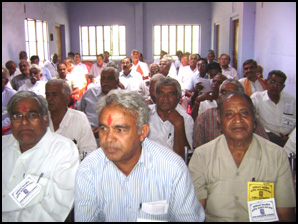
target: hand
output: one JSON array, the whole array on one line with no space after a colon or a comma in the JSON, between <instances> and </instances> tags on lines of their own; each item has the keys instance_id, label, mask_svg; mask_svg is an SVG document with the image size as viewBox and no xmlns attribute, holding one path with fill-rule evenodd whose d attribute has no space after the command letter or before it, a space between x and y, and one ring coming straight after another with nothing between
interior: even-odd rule
<instances>
[{"instance_id":1,"label":"hand","mask_svg":"<svg viewBox=\"0 0 298 224\"><path fill-rule=\"evenodd\" d=\"M198 82L195 86L195 91L199 91L198 92L202 90L203 89L204 89L203 83L202 82Z\"/></svg>"},{"instance_id":2,"label":"hand","mask_svg":"<svg viewBox=\"0 0 298 224\"><path fill-rule=\"evenodd\" d=\"M288 139L289 138L285 135L281 133L279 133L282 140L287 141Z\"/></svg>"},{"instance_id":3,"label":"hand","mask_svg":"<svg viewBox=\"0 0 298 224\"><path fill-rule=\"evenodd\" d=\"M213 101L212 91L207 91L209 92L206 92L202 94L197 97L196 96L195 102L198 103L203 102L201 101L208 100Z\"/></svg>"},{"instance_id":4,"label":"hand","mask_svg":"<svg viewBox=\"0 0 298 224\"><path fill-rule=\"evenodd\" d=\"M182 116L175 110L168 110L170 111L166 112L165 111L164 118L167 120L172 123L175 128L178 127L182 127L180 126L184 124L184 120L183 116Z\"/></svg>"}]
</instances>

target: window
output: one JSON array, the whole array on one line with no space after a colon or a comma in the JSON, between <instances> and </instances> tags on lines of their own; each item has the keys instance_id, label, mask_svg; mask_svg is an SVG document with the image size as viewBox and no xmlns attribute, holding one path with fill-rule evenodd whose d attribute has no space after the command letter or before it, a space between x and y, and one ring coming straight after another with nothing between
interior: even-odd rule
<instances>
[{"instance_id":1,"label":"window","mask_svg":"<svg viewBox=\"0 0 298 224\"><path fill-rule=\"evenodd\" d=\"M153 35L154 59L159 58L161 50L168 52L168 54L175 56L177 50L181 50L183 53L188 52L192 54L196 54L200 52L200 25L154 25L153 30Z\"/></svg>"},{"instance_id":2,"label":"window","mask_svg":"<svg viewBox=\"0 0 298 224\"><path fill-rule=\"evenodd\" d=\"M24 20L25 32L26 50L29 60L32 55L38 55L41 63L49 59L48 46L49 46L48 37L48 26L47 22L39 20L29 19L28 18Z\"/></svg>"},{"instance_id":3,"label":"window","mask_svg":"<svg viewBox=\"0 0 298 224\"><path fill-rule=\"evenodd\" d=\"M123 25L114 25L110 26L80 26L81 38L81 52L82 60L96 60L96 56L103 53L104 51L108 51L111 59L116 60L121 59L126 56L126 27Z\"/></svg>"}]
</instances>

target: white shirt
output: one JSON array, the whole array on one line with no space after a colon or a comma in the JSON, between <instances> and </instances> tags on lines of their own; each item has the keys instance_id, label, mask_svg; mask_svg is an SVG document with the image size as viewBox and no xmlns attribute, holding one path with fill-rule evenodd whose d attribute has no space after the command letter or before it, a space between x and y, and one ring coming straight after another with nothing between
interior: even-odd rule
<instances>
[{"instance_id":1,"label":"white shirt","mask_svg":"<svg viewBox=\"0 0 298 224\"><path fill-rule=\"evenodd\" d=\"M151 104L153 105L148 105L150 110L150 117L149 121L150 131L148 137L149 139L154 141L161 145L170 149L173 150L174 142L174 128L173 124L169 121L165 121L165 122L160 118L157 112L156 104ZM189 144L192 148L193 136L193 130L194 122L191 116L187 114L183 108L178 104L176 108L176 110L184 119L184 124L186 136Z\"/></svg>"},{"instance_id":2,"label":"white shirt","mask_svg":"<svg viewBox=\"0 0 298 224\"><path fill-rule=\"evenodd\" d=\"M44 65L44 67L48 68L52 77L52 78L58 75L58 73L57 69L58 63L54 63L51 61L47 61Z\"/></svg>"},{"instance_id":3,"label":"white shirt","mask_svg":"<svg viewBox=\"0 0 298 224\"><path fill-rule=\"evenodd\" d=\"M7 106L8 102L10 99L16 92L15 90L10 88L6 86L5 85L5 89L2 92L2 128L5 127L10 126L10 121L7 110Z\"/></svg>"},{"instance_id":4,"label":"white shirt","mask_svg":"<svg viewBox=\"0 0 298 224\"><path fill-rule=\"evenodd\" d=\"M187 84L185 85L186 89L193 92L197 83L202 82L202 84L204 87L204 89L199 92L206 92L211 91L211 80L209 78L205 78L201 77L199 71L197 71L189 80ZM208 77L208 74L206 73L205 77Z\"/></svg>"},{"instance_id":5,"label":"white shirt","mask_svg":"<svg viewBox=\"0 0 298 224\"><path fill-rule=\"evenodd\" d=\"M148 64L144 62L138 61L138 62L135 66L132 62L132 66L131 68L132 72L138 71L137 70L138 66L140 65L141 70L143 71L143 76L141 73L142 77L148 77L149 75L149 69Z\"/></svg>"},{"instance_id":6,"label":"white shirt","mask_svg":"<svg viewBox=\"0 0 298 224\"><path fill-rule=\"evenodd\" d=\"M74 89L72 88L77 88L82 89L87 82L86 77L85 79L84 69L83 71L82 67L78 66L79 67L74 67L74 68L69 75L69 77L68 78L72 80L72 82L73 86L70 88Z\"/></svg>"},{"instance_id":7,"label":"white shirt","mask_svg":"<svg viewBox=\"0 0 298 224\"><path fill-rule=\"evenodd\" d=\"M254 93L258 91L264 91L264 90L259 80L258 79L254 82L253 82L249 80L248 80L250 83L252 93ZM244 83L246 79L246 78L242 78L238 80L244 87Z\"/></svg>"},{"instance_id":8,"label":"white shirt","mask_svg":"<svg viewBox=\"0 0 298 224\"><path fill-rule=\"evenodd\" d=\"M99 77L97 78L100 79L101 71L102 69L106 67L106 65L107 65L104 61L101 67L98 66L97 62L95 63L91 66L90 72L94 77L95 78Z\"/></svg>"},{"instance_id":9,"label":"white shirt","mask_svg":"<svg viewBox=\"0 0 298 224\"><path fill-rule=\"evenodd\" d=\"M63 222L67 217L73 206L74 198L75 176L79 163L79 155L77 149L72 141L60 135L51 132L48 128L46 133L36 145L31 149L21 153L18 141L11 135L2 136L2 221L19 222L51 222L58 221ZM42 190L23 208L19 207L9 195L9 194L29 173L36 181L43 171L44 175L39 181Z\"/></svg>"},{"instance_id":10,"label":"white shirt","mask_svg":"<svg viewBox=\"0 0 298 224\"><path fill-rule=\"evenodd\" d=\"M142 75L138 72L131 70L129 74L127 75L124 74L123 71L121 71L119 76L119 80L124 86L126 90L137 91L138 91L140 86L143 81Z\"/></svg>"},{"instance_id":11,"label":"white shirt","mask_svg":"<svg viewBox=\"0 0 298 224\"><path fill-rule=\"evenodd\" d=\"M181 65L181 61L178 59L176 59L174 63L175 65L177 71Z\"/></svg>"},{"instance_id":12,"label":"white shirt","mask_svg":"<svg viewBox=\"0 0 298 224\"><path fill-rule=\"evenodd\" d=\"M36 81L34 85L30 82L32 81L27 82L21 86L18 90L19 91L23 90L27 91L31 91L37 94L38 95L42 95L45 99L45 86L46 82L41 80L37 81Z\"/></svg>"},{"instance_id":13,"label":"white shirt","mask_svg":"<svg viewBox=\"0 0 298 224\"><path fill-rule=\"evenodd\" d=\"M186 66L183 67L181 66L178 73L178 80L182 85L181 84L181 89L184 91L186 88L186 86L193 75L197 73L197 69L196 67L193 71L190 67L190 65Z\"/></svg>"},{"instance_id":14,"label":"white shirt","mask_svg":"<svg viewBox=\"0 0 298 224\"><path fill-rule=\"evenodd\" d=\"M66 137L74 142L78 148L81 159L83 159L83 152L87 152L87 154L89 154L98 147L97 146L96 140L93 133L87 117L83 112L68 108L68 109L62 120L59 125L59 128L55 131L54 132L54 127L51 118L51 116L49 116L50 120L50 127L51 131Z\"/></svg>"},{"instance_id":15,"label":"white shirt","mask_svg":"<svg viewBox=\"0 0 298 224\"><path fill-rule=\"evenodd\" d=\"M80 62L77 64L73 66L77 67L77 66L81 67L84 72L84 76L86 74L88 74L88 70L86 65L84 63Z\"/></svg>"},{"instance_id":16,"label":"white shirt","mask_svg":"<svg viewBox=\"0 0 298 224\"><path fill-rule=\"evenodd\" d=\"M211 101L209 100L205 100L201 102L200 103L199 109L198 111L198 115L199 115L203 112L211 108L217 108L218 106L217 102L216 101L216 100Z\"/></svg>"},{"instance_id":17,"label":"white shirt","mask_svg":"<svg viewBox=\"0 0 298 224\"><path fill-rule=\"evenodd\" d=\"M281 92L280 97L278 104L276 104L269 98L267 90L260 92L256 92L250 96L255 106L259 121L261 122L264 127L266 132L272 132L280 137L280 133L284 134L284 135L288 134L293 130L296 125L296 99L292 96L284 92Z\"/></svg>"},{"instance_id":18,"label":"white shirt","mask_svg":"<svg viewBox=\"0 0 298 224\"><path fill-rule=\"evenodd\" d=\"M144 97L146 99L144 100L148 100L151 99L149 90L150 86L150 82L151 78L149 77L148 79L142 80L142 81L139 88L138 93Z\"/></svg>"},{"instance_id":19,"label":"white shirt","mask_svg":"<svg viewBox=\"0 0 298 224\"><path fill-rule=\"evenodd\" d=\"M239 79L238 75L237 70L229 65L227 69L225 69L221 67L222 69L222 74L224 75L229 79L234 79L238 80Z\"/></svg>"}]
</instances>

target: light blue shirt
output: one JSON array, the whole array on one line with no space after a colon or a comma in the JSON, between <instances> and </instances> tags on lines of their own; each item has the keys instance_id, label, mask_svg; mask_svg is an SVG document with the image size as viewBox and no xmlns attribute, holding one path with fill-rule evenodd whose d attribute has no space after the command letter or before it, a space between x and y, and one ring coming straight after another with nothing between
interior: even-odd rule
<instances>
[{"instance_id":1,"label":"light blue shirt","mask_svg":"<svg viewBox=\"0 0 298 224\"><path fill-rule=\"evenodd\" d=\"M134 222L139 218L154 220L173 221L185 222L188 221L204 221L205 215L204 209L196 197L193 184L187 167L182 158L172 151L160 146L146 138L142 144L142 152L139 161L127 177L108 159L100 148L91 153L80 165L76 175L75 200L75 220L80 222L101 221L117 222L121 221ZM152 215L144 212L139 206L146 202L155 202L165 200L169 205L167 213L158 215Z\"/></svg>"}]
</instances>

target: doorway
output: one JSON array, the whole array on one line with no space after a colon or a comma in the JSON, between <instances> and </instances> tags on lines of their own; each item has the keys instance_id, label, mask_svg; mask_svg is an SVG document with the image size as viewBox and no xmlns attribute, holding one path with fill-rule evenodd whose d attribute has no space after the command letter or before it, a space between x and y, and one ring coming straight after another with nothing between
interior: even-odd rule
<instances>
[{"instance_id":1,"label":"doorway","mask_svg":"<svg viewBox=\"0 0 298 224\"><path fill-rule=\"evenodd\" d=\"M233 33L232 38L233 36L232 44L233 48L232 53L232 67L234 67L237 71L238 67L238 53L239 31L239 19L235 19L233 20L232 21Z\"/></svg>"},{"instance_id":2,"label":"doorway","mask_svg":"<svg viewBox=\"0 0 298 224\"><path fill-rule=\"evenodd\" d=\"M61 36L61 30L60 26L55 26L56 34L56 52L58 56L58 60L60 64L62 61L62 51Z\"/></svg>"}]
</instances>

